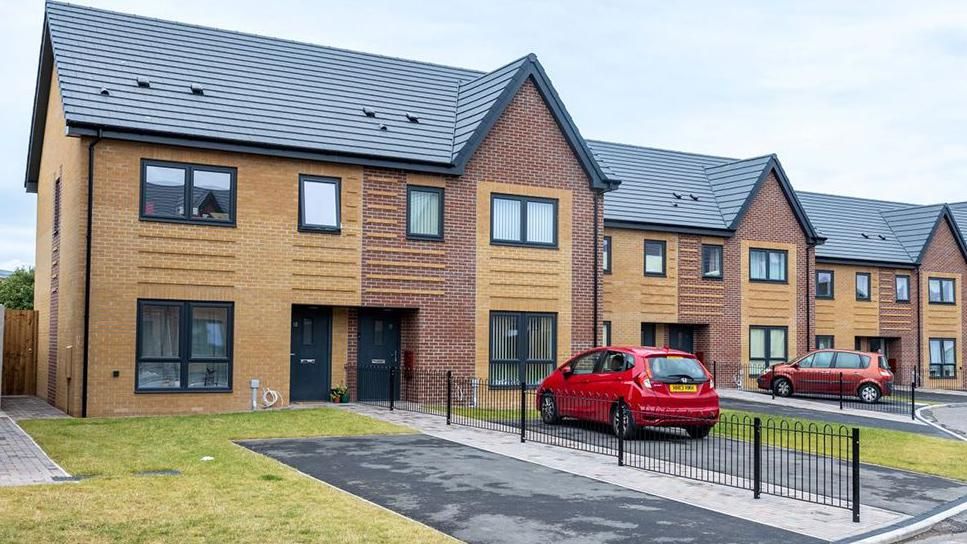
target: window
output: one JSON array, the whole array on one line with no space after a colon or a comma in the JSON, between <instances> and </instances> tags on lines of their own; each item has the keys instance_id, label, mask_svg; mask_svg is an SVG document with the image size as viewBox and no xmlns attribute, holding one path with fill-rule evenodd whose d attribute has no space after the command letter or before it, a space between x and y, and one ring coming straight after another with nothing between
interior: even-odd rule
<instances>
[{"instance_id":1,"label":"window","mask_svg":"<svg viewBox=\"0 0 967 544\"><path fill-rule=\"evenodd\" d=\"M304 176L300 176L300 190L299 231L337 232L341 229L340 214L340 180L335 178L327 178Z\"/></svg>"},{"instance_id":2,"label":"window","mask_svg":"<svg viewBox=\"0 0 967 544\"><path fill-rule=\"evenodd\" d=\"M815 344L817 350L826 349L834 349L834 336L830 335L817 335Z\"/></svg>"},{"instance_id":3,"label":"window","mask_svg":"<svg viewBox=\"0 0 967 544\"><path fill-rule=\"evenodd\" d=\"M871 300L871 274L867 273L856 273L855 278L855 290L856 300L861 301L867 301Z\"/></svg>"},{"instance_id":4,"label":"window","mask_svg":"<svg viewBox=\"0 0 967 544\"><path fill-rule=\"evenodd\" d=\"M751 326L750 331L750 358L749 371L750 375L758 376L761 371L770 366L787 360L787 327L769 327Z\"/></svg>"},{"instance_id":5,"label":"window","mask_svg":"<svg viewBox=\"0 0 967 544\"><path fill-rule=\"evenodd\" d=\"M605 236L603 240L602 257L603 262L602 267L604 273L609 275L612 271L612 236Z\"/></svg>"},{"instance_id":6,"label":"window","mask_svg":"<svg viewBox=\"0 0 967 544\"><path fill-rule=\"evenodd\" d=\"M601 346L607 346L611 345L611 321L602 321Z\"/></svg>"},{"instance_id":7,"label":"window","mask_svg":"<svg viewBox=\"0 0 967 544\"><path fill-rule=\"evenodd\" d=\"M189 222L207 224L224 224L233 225L235 221L236 179L236 169L229 168L142 160L141 219Z\"/></svg>"},{"instance_id":8,"label":"window","mask_svg":"<svg viewBox=\"0 0 967 544\"><path fill-rule=\"evenodd\" d=\"M644 245L644 275L665 276L666 272L665 265L666 245L666 241L645 240Z\"/></svg>"},{"instance_id":9,"label":"window","mask_svg":"<svg viewBox=\"0 0 967 544\"><path fill-rule=\"evenodd\" d=\"M831 351L826 351L820 352L814 354L811 360L811 368L831 368L832 366L834 357L837 352Z\"/></svg>"},{"instance_id":10,"label":"window","mask_svg":"<svg viewBox=\"0 0 967 544\"><path fill-rule=\"evenodd\" d=\"M719 279L723 278L723 246L719 245L702 245L702 278Z\"/></svg>"},{"instance_id":11,"label":"window","mask_svg":"<svg viewBox=\"0 0 967 544\"><path fill-rule=\"evenodd\" d=\"M955 339L947 338L931 338L929 341L929 355L930 359L929 374L931 378L952 378L956 377L956 343Z\"/></svg>"},{"instance_id":12,"label":"window","mask_svg":"<svg viewBox=\"0 0 967 544\"><path fill-rule=\"evenodd\" d=\"M933 304L955 304L955 280L944 278L930 278L928 281L928 290L929 302Z\"/></svg>"},{"instance_id":13,"label":"window","mask_svg":"<svg viewBox=\"0 0 967 544\"><path fill-rule=\"evenodd\" d=\"M439 240L443 239L443 219L444 215L443 200L443 188L429 187L407 186L407 236L410 238Z\"/></svg>"},{"instance_id":14,"label":"window","mask_svg":"<svg viewBox=\"0 0 967 544\"><path fill-rule=\"evenodd\" d=\"M495 387L518 387L522 380L529 386L534 387L555 368L556 358L556 315L544 313L491 312L490 324L490 386Z\"/></svg>"},{"instance_id":15,"label":"window","mask_svg":"<svg viewBox=\"0 0 967 544\"><path fill-rule=\"evenodd\" d=\"M587 354L581 357L576 359L570 363L571 370L573 375L585 375L594 373L595 370L603 352L599 350Z\"/></svg>"},{"instance_id":16,"label":"window","mask_svg":"<svg viewBox=\"0 0 967 544\"><path fill-rule=\"evenodd\" d=\"M895 298L896 302L910 302L910 275L897 275L895 278L895 290L896 296Z\"/></svg>"},{"instance_id":17,"label":"window","mask_svg":"<svg viewBox=\"0 0 967 544\"><path fill-rule=\"evenodd\" d=\"M816 275L816 299L834 299L834 272L830 270L817 270Z\"/></svg>"},{"instance_id":18,"label":"window","mask_svg":"<svg viewBox=\"0 0 967 544\"><path fill-rule=\"evenodd\" d=\"M557 200L501 195L493 195L491 205L491 243L510 244L546 247L557 247Z\"/></svg>"},{"instance_id":19,"label":"window","mask_svg":"<svg viewBox=\"0 0 967 544\"><path fill-rule=\"evenodd\" d=\"M232 303L189 302L160 300L141 300L138 304L137 336L136 391L231 391L233 309Z\"/></svg>"},{"instance_id":20,"label":"window","mask_svg":"<svg viewBox=\"0 0 967 544\"><path fill-rule=\"evenodd\" d=\"M849 352L837 352L835 359L835 368L848 369L857 369L868 368L870 363L870 358L867 356Z\"/></svg>"},{"instance_id":21,"label":"window","mask_svg":"<svg viewBox=\"0 0 967 544\"><path fill-rule=\"evenodd\" d=\"M750 279L756 281L762 281L783 282L787 281L787 252L783 250L755 249L750 249Z\"/></svg>"},{"instance_id":22,"label":"window","mask_svg":"<svg viewBox=\"0 0 967 544\"><path fill-rule=\"evenodd\" d=\"M612 351L607 351L595 371L597 373L608 373L623 372L634 367L635 361L632 355L620 352Z\"/></svg>"},{"instance_id":23,"label":"window","mask_svg":"<svg viewBox=\"0 0 967 544\"><path fill-rule=\"evenodd\" d=\"M656 324L652 323L641 323L641 346L656 346L657 339L656 338Z\"/></svg>"}]
</instances>

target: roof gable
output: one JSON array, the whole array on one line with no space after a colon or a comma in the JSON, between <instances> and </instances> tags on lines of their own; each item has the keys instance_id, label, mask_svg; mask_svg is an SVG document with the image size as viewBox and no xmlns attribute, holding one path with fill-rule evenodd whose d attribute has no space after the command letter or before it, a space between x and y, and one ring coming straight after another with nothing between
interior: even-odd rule
<instances>
[{"instance_id":1,"label":"roof gable","mask_svg":"<svg viewBox=\"0 0 967 544\"><path fill-rule=\"evenodd\" d=\"M933 236L945 207L944 205L930 205L926 206L912 206L883 211L879 212L890 227L899 243L904 247L908 256L915 262L920 262L928 242Z\"/></svg>"}]
</instances>

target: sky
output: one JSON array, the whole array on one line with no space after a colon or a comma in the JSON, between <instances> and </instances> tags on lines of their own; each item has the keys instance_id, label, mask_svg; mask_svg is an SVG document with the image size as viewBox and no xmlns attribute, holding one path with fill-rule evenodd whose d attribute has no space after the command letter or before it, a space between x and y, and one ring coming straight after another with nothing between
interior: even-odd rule
<instances>
[{"instance_id":1,"label":"sky","mask_svg":"<svg viewBox=\"0 0 967 544\"><path fill-rule=\"evenodd\" d=\"M85 5L344 48L490 71L528 53L536 53L583 135L588 138L740 158L776 153L796 189L919 203L967 201L967 2L778 2L554 1L242 0L76 0ZM4 53L0 94L0 270L33 264L36 197L23 191L25 162L43 18L41 0L0 0L0 44Z\"/></svg>"}]
</instances>

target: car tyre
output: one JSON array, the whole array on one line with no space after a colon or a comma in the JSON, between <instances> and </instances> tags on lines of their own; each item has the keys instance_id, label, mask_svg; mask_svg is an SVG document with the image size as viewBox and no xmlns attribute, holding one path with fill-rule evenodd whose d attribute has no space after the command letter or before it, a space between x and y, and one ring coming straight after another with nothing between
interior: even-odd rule
<instances>
[{"instance_id":1,"label":"car tyre","mask_svg":"<svg viewBox=\"0 0 967 544\"><path fill-rule=\"evenodd\" d=\"M793 393L793 389L791 381L786 378L776 378L772 384L772 388L775 395L779 397L790 397Z\"/></svg>"},{"instance_id":2,"label":"car tyre","mask_svg":"<svg viewBox=\"0 0 967 544\"><path fill-rule=\"evenodd\" d=\"M556 405L556 401L552 393L544 393L541 397L540 412L542 423L549 425L554 425L560 423L561 418Z\"/></svg>"},{"instance_id":3,"label":"car tyre","mask_svg":"<svg viewBox=\"0 0 967 544\"><path fill-rule=\"evenodd\" d=\"M628 439L634 436L638 431L632 412L626 405L620 408L616 405L611 409L611 424L613 433L618 437L624 439ZM622 428L621 419L622 415L624 420L623 433Z\"/></svg>"},{"instance_id":4,"label":"car tyre","mask_svg":"<svg viewBox=\"0 0 967 544\"><path fill-rule=\"evenodd\" d=\"M710 433L713 427L711 426L690 426L685 428L685 430L690 438L695 439L703 439L707 437Z\"/></svg>"},{"instance_id":5,"label":"car tyre","mask_svg":"<svg viewBox=\"0 0 967 544\"><path fill-rule=\"evenodd\" d=\"M876 385L868 383L860 386L857 393L861 401L866 404L875 404L881 399L881 391Z\"/></svg>"}]
</instances>

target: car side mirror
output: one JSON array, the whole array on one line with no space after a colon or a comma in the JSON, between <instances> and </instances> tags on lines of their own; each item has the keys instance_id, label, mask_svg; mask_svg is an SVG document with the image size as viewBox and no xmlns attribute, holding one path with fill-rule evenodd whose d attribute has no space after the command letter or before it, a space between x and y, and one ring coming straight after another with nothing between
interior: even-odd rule
<instances>
[{"instance_id":1,"label":"car side mirror","mask_svg":"<svg viewBox=\"0 0 967 544\"><path fill-rule=\"evenodd\" d=\"M565 366L561 368L561 372L564 377L569 377L572 373L572 368L569 366Z\"/></svg>"}]
</instances>

